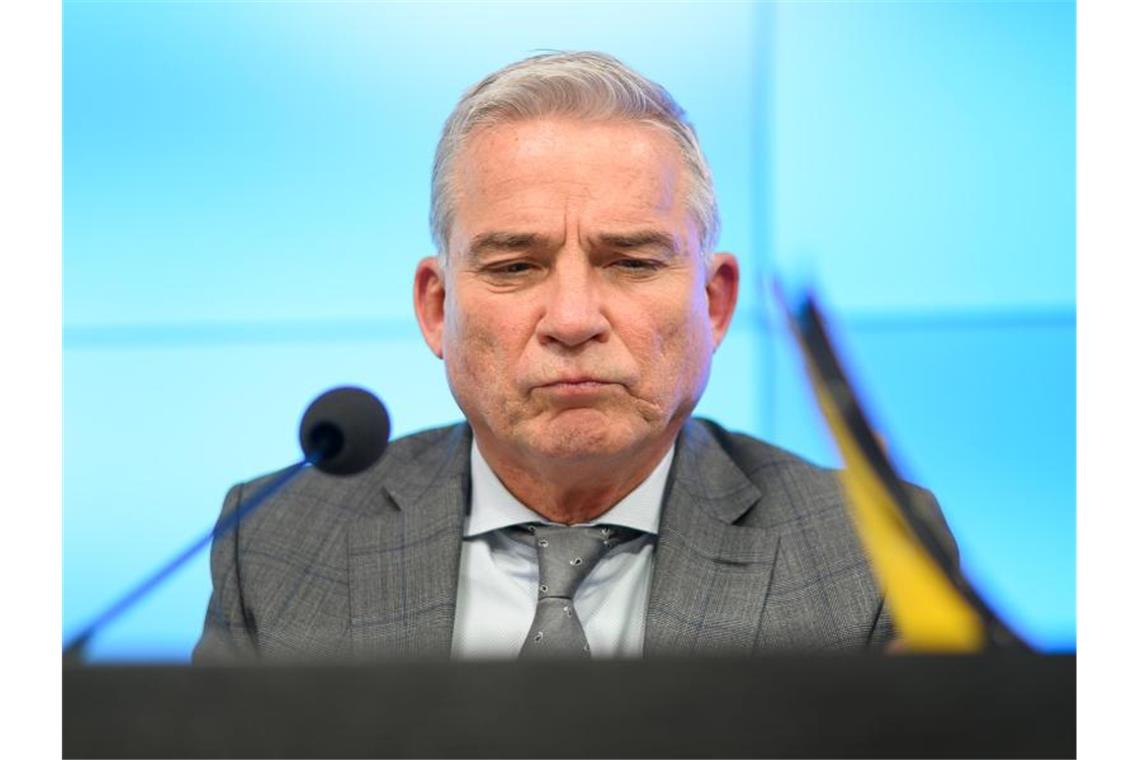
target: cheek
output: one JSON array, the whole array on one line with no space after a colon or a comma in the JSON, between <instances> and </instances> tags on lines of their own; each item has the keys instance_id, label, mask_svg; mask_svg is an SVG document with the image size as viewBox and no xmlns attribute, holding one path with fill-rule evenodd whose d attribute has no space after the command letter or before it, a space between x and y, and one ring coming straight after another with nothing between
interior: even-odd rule
<instances>
[{"instance_id":1,"label":"cheek","mask_svg":"<svg viewBox=\"0 0 1140 760\"><path fill-rule=\"evenodd\" d=\"M477 374L482 383L506 374L513 348L521 339L525 343L525 331L509 309L496 308L496 304L483 302L477 298L448 305L444 339L444 355L453 371L467 375L467 383Z\"/></svg>"},{"instance_id":2,"label":"cheek","mask_svg":"<svg viewBox=\"0 0 1140 760\"><path fill-rule=\"evenodd\" d=\"M711 332L706 318L702 317L699 302L687 301L685 308L658 308L644 313L656 315L652 320L646 320L636 332L636 338L642 348L640 352L646 379L664 395L688 395L694 386L701 382L700 377L707 372L708 359L711 354Z\"/></svg>"}]
</instances>

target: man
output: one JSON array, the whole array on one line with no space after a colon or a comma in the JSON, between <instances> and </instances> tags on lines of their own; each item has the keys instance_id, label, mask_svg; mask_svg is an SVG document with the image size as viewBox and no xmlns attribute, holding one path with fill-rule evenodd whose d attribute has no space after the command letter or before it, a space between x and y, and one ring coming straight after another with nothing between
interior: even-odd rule
<instances>
[{"instance_id":1,"label":"man","mask_svg":"<svg viewBox=\"0 0 1140 760\"><path fill-rule=\"evenodd\" d=\"M778 649L856 650L888 641L892 624L847 517L835 476L774 447L690 416L708 380L712 355L728 330L737 299L740 266L731 254L714 252L719 222L711 178L694 131L667 92L611 57L594 53L559 53L528 58L491 75L465 94L444 127L433 172L432 227L438 254L419 262L414 283L415 311L427 345L444 362L450 387L468 422L397 440L377 467L342 481L311 470L213 549L214 590L196 660L253 654L275 657L339 655L590 656L761 652ZM254 484L230 491L222 515L234 510Z\"/></svg>"}]
</instances>

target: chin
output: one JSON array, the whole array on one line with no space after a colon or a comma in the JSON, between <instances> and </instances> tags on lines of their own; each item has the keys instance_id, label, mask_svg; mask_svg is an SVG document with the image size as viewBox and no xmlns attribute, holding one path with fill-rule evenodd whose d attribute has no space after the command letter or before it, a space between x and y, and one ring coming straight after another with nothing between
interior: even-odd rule
<instances>
[{"instance_id":1,"label":"chin","mask_svg":"<svg viewBox=\"0 0 1140 760\"><path fill-rule=\"evenodd\" d=\"M645 438L648 431L637 431L625 420L615 419L613 415L591 409L575 409L561 412L552 419L534 421L523 437L528 448L545 457L573 460L584 460L599 457L609 457L623 453L636 446Z\"/></svg>"}]
</instances>

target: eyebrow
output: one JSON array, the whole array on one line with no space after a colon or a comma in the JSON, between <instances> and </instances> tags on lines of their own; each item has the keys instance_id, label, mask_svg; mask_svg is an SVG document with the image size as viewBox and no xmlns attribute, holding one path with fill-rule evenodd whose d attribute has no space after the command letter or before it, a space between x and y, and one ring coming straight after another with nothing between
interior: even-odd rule
<instances>
[{"instance_id":1,"label":"eyebrow","mask_svg":"<svg viewBox=\"0 0 1140 760\"><path fill-rule=\"evenodd\" d=\"M671 255L677 255L679 252L677 244L674 238L666 233L654 230L646 230L627 233L604 233L598 236L597 241L607 247L622 250L632 250L644 248L659 248L664 249Z\"/></svg>"},{"instance_id":2,"label":"eyebrow","mask_svg":"<svg viewBox=\"0 0 1140 760\"><path fill-rule=\"evenodd\" d=\"M492 231L475 235L468 249L470 257L477 260L490 253L519 251L550 247L553 243L548 237L530 232ZM675 238L665 233L655 230L644 230L627 233L602 233L596 237L596 243L608 248L626 251L648 248L664 249L671 257L680 254Z\"/></svg>"},{"instance_id":3,"label":"eyebrow","mask_svg":"<svg viewBox=\"0 0 1140 760\"><path fill-rule=\"evenodd\" d=\"M493 231L476 235L469 247L469 254L473 259L478 259L487 254L502 251L519 251L544 246L549 243L548 239L535 233Z\"/></svg>"}]
</instances>

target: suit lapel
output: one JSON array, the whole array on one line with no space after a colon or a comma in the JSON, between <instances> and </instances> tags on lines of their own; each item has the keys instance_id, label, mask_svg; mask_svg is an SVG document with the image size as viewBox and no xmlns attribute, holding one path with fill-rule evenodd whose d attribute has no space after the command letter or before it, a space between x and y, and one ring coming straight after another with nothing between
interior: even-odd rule
<instances>
[{"instance_id":1,"label":"suit lapel","mask_svg":"<svg viewBox=\"0 0 1140 760\"><path fill-rule=\"evenodd\" d=\"M779 545L779 538L773 531L733 524L764 496L758 487L744 475L705 428L689 420L678 439L678 447L663 506L647 612L645 655L750 654L756 641Z\"/></svg>"},{"instance_id":2,"label":"suit lapel","mask_svg":"<svg viewBox=\"0 0 1140 760\"><path fill-rule=\"evenodd\" d=\"M375 508L355 522L348 536L349 589L353 651L360 655L445 657L449 654L454 621L463 523L468 499L470 432L465 424L452 430L444 446L424 449L422 460L412 455L401 461L387 462L377 478L386 484L375 491Z\"/></svg>"}]
</instances>

